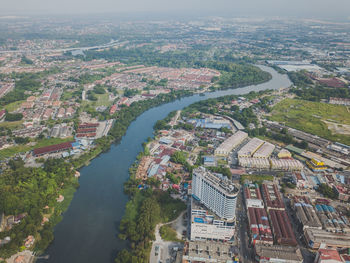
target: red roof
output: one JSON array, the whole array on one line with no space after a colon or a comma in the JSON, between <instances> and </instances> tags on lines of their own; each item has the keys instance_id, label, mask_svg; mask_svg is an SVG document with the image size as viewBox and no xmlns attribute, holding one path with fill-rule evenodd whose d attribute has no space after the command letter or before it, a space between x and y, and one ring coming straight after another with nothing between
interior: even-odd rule
<instances>
[{"instance_id":1,"label":"red roof","mask_svg":"<svg viewBox=\"0 0 350 263\"><path fill-rule=\"evenodd\" d=\"M283 245L287 245L296 246L297 242L288 216L285 210L276 210L273 209L269 210L270 220L271 218L271 224L276 242L279 244Z\"/></svg>"},{"instance_id":2,"label":"red roof","mask_svg":"<svg viewBox=\"0 0 350 263\"><path fill-rule=\"evenodd\" d=\"M5 110L1 110L0 113L0 118L2 118L6 113L6 111Z\"/></svg>"},{"instance_id":3,"label":"red roof","mask_svg":"<svg viewBox=\"0 0 350 263\"><path fill-rule=\"evenodd\" d=\"M80 124L78 128L82 129L87 128L98 127L99 125L99 123L83 123L85 124Z\"/></svg>"},{"instance_id":4,"label":"red roof","mask_svg":"<svg viewBox=\"0 0 350 263\"><path fill-rule=\"evenodd\" d=\"M342 260L337 250L333 249L319 249L318 252L320 260L334 260L340 262L342 262Z\"/></svg>"},{"instance_id":5,"label":"red roof","mask_svg":"<svg viewBox=\"0 0 350 263\"><path fill-rule=\"evenodd\" d=\"M78 128L77 133L89 133L96 132L96 128L87 128L81 129L83 128Z\"/></svg>"},{"instance_id":6,"label":"red roof","mask_svg":"<svg viewBox=\"0 0 350 263\"><path fill-rule=\"evenodd\" d=\"M47 146L39 148L34 149L33 152L33 153L35 156L44 154L49 153L66 150L72 148L72 142L66 142L64 143L63 143Z\"/></svg>"}]
</instances>

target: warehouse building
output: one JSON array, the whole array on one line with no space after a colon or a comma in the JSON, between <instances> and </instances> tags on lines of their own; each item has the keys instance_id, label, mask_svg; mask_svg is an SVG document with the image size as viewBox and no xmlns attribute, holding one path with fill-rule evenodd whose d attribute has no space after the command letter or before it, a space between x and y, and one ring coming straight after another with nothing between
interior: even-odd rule
<instances>
[{"instance_id":1,"label":"warehouse building","mask_svg":"<svg viewBox=\"0 0 350 263\"><path fill-rule=\"evenodd\" d=\"M268 159L262 158L243 157L239 157L238 162L240 166L248 168L266 169L270 169L270 163Z\"/></svg>"},{"instance_id":2,"label":"warehouse building","mask_svg":"<svg viewBox=\"0 0 350 263\"><path fill-rule=\"evenodd\" d=\"M252 244L262 244L260 243L267 244L273 244L273 238L272 233L265 208L248 207L247 209L248 213L248 217L250 233L251 237Z\"/></svg>"},{"instance_id":3,"label":"warehouse building","mask_svg":"<svg viewBox=\"0 0 350 263\"><path fill-rule=\"evenodd\" d=\"M253 156L256 151L264 144L264 141L260 139L256 138L254 138L252 139L238 151L238 157L249 157Z\"/></svg>"},{"instance_id":4,"label":"warehouse building","mask_svg":"<svg viewBox=\"0 0 350 263\"><path fill-rule=\"evenodd\" d=\"M232 150L242 143L248 136L248 134L242 131L239 131L235 133L235 134L231 136L219 145L219 146L215 151L215 155L220 156L228 156Z\"/></svg>"},{"instance_id":5,"label":"warehouse building","mask_svg":"<svg viewBox=\"0 0 350 263\"><path fill-rule=\"evenodd\" d=\"M297 247L292 247L280 246L276 245L270 246L257 244L255 247L255 253L257 262L265 263L272 262L298 263L302 263L303 262L303 258L300 249Z\"/></svg>"},{"instance_id":6,"label":"warehouse building","mask_svg":"<svg viewBox=\"0 0 350 263\"><path fill-rule=\"evenodd\" d=\"M64 143L63 143L52 145L34 149L33 152L33 154L35 157L42 156L42 155L56 153L73 149L72 144L74 142L66 142Z\"/></svg>"},{"instance_id":7,"label":"warehouse building","mask_svg":"<svg viewBox=\"0 0 350 263\"><path fill-rule=\"evenodd\" d=\"M231 221L235 221L236 207L237 197L238 193L238 189L233 183L233 182L226 177L217 174L215 175L209 172L203 167L199 167L193 171L192 184L192 197L199 201L221 218Z\"/></svg>"},{"instance_id":8,"label":"warehouse building","mask_svg":"<svg viewBox=\"0 0 350 263\"><path fill-rule=\"evenodd\" d=\"M253 157L256 158L269 158L270 156L273 152L275 148L276 147L272 144L268 142L266 142L254 153Z\"/></svg>"},{"instance_id":9,"label":"warehouse building","mask_svg":"<svg viewBox=\"0 0 350 263\"><path fill-rule=\"evenodd\" d=\"M285 210L285 206L280 193L276 184L270 183L263 183L261 187L262 193L262 195L264 199L266 207L268 211L271 209Z\"/></svg>"},{"instance_id":10,"label":"warehouse building","mask_svg":"<svg viewBox=\"0 0 350 263\"><path fill-rule=\"evenodd\" d=\"M256 184L245 184L244 187L244 196L247 202L247 200L249 200L253 199L262 200L262 196L258 185ZM247 206L248 208L248 205Z\"/></svg>"},{"instance_id":11,"label":"warehouse building","mask_svg":"<svg viewBox=\"0 0 350 263\"><path fill-rule=\"evenodd\" d=\"M291 223L287 214L285 210L279 210L271 209L268 211L270 219L274 237L276 243L280 245L295 246L297 246L297 242L292 228Z\"/></svg>"},{"instance_id":12,"label":"warehouse building","mask_svg":"<svg viewBox=\"0 0 350 263\"><path fill-rule=\"evenodd\" d=\"M322 229L322 225L313 207L309 198L305 196L299 197L295 196L292 201L294 210L295 210L297 218L299 222L303 227L303 229L310 228Z\"/></svg>"},{"instance_id":13,"label":"warehouse building","mask_svg":"<svg viewBox=\"0 0 350 263\"><path fill-rule=\"evenodd\" d=\"M206 209L197 201L192 199L191 204L191 228L190 239L193 241L220 240L218 241L233 241L234 237L235 229L235 224L232 222L227 222L227 221L217 217L217 216Z\"/></svg>"},{"instance_id":14,"label":"warehouse building","mask_svg":"<svg viewBox=\"0 0 350 263\"><path fill-rule=\"evenodd\" d=\"M321 244L335 249L342 248L350 248L350 234L346 233L337 233L329 232L325 230L313 229L309 228L305 230L304 235L307 243L310 248L315 249L319 249L321 245Z\"/></svg>"},{"instance_id":15,"label":"warehouse building","mask_svg":"<svg viewBox=\"0 0 350 263\"><path fill-rule=\"evenodd\" d=\"M270 160L271 165L271 169L277 170L292 171L300 171L304 169L303 165L300 161L293 159L274 159L274 158Z\"/></svg>"},{"instance_id":16,"label":"warehouse building","mask_svg":"<svg viewBox=\"0 0 350 263\"><path fill-rule=\"evenodd\" d=\"M331 232L342 232L346 233L350 231L349 223L344 216L340 216L333 206L328 205L324 204L316 204L316 208L317 214L322 224L324 229Z\"/></svg>"}]
</instances>

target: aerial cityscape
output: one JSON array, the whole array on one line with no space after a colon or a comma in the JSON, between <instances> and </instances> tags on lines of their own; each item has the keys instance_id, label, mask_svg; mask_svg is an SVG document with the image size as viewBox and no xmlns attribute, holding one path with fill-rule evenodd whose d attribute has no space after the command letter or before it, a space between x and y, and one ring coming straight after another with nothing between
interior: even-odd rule
<instances>
[{"instance_id":1,"label":"aerial cityscape","mask_svg":"<svg viewBox=\"0 0 350 263\"><path fill-rule=\"evenodd\" d=\"M0 263L129 263L231 263L236 262L341 263L350 262L350 33L349 2L337 0L337 7L326 9L331 0L320 0L318 8L312 9L313 0L302 8L302 1L297 0L289 13L273 0L266 0L264 7L258 0L237 1L235 12L226 10L235 6L230 1L220 0L216 5L204 0L201 8L193 1L173 3L154 0L111 3L107 0L82 2L77 0L52 6L44 1L6 1L0 15ZM83 6L73 15L77 5Z\"/></svg>"}]
</instances>

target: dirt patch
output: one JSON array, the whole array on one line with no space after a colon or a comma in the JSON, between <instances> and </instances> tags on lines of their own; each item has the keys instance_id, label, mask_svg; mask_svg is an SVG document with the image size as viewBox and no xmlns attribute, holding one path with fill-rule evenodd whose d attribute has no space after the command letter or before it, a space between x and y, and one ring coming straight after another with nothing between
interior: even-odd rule
<instances>
[{"instance_id":1,"label":"dirt patch","mask_svg":"<svg viewBox=\"0 0 350 263\"><path fill-rule=\"evenodd\" d=\"M331 134L337 134L350 135L350 125L342 124L340 124L333 122L323 120L323 122L327 125L328 129L333 133Z\"/></svg>"}]
</instances>

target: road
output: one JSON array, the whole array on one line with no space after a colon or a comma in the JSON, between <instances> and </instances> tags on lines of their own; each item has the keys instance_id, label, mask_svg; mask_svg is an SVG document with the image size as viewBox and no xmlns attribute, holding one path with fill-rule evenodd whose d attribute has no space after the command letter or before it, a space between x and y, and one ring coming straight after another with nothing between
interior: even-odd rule
<instances>
[{"instance_id":1,"label":"road","mask_svg":"<svg viewBox=\"0 0 350 263\"><path fill-rule=\"evenodd\" d=\"M118 44L121 45L127 44L129 41L120 42L118 41L110 41L112 42L106 44L93 46L87 47L76 47L66 48L52 49L48 49L28 50L6 50L0 51L0 54L7 53L41 53L39 54L48 53L63 52L80 50L84 51L94 49L98 49L111 47Z\"/></svg>"},{"instance_id":2,"label":"road","mask_svg":"<svg viewBox=\"0 0 350 263\"><path fill-rule=\"evenodd\" d=\"M236 215L237 218L236 223L236 241L240 251L240 256L241 262L246 263L251 263L255 262L254 257L254 253L253 249L249 247L248 232L248 220L247 215L243 202L244 198L243 197L243 192L242 187L237 198L237 202Z\"/></svg>"}]
</instances>

